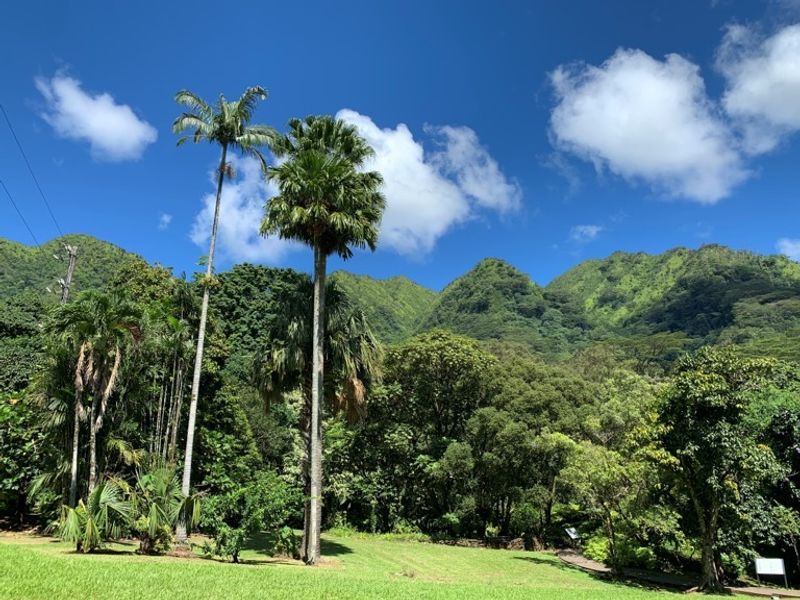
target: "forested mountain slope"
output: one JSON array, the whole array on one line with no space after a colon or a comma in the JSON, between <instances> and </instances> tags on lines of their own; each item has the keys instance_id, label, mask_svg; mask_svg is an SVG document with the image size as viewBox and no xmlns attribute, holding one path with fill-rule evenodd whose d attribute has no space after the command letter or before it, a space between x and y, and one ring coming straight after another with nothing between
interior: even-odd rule
<instances>
[{"instance_id":1,"label":"forested mountain slope","mask_svg":"<svg viewBox=\"0 0 800 600\"><path fill-rule=\"evenodd\" d=\"M429 315L435 304L438 296L436 292L413 282L406 277L398 276L382 280L375 279L368 276L351 274L344 271L338 271L331 276L348 296L362 308L379 338L386 343L398 342L411 336L419 329L424 319Z\"/></svg>"},{"instance_id":2,"label":"forested mountain slope","mask_svg":"<svg viewBox=\"0 0 800 600\"><path fill-rule=\"evenodd\" d=\"M54 297L61 292L57 281L65 275L67 267L67 256L63 247L65 243L78 247L78 265L76 269L73 284L73 291L102 287L111 279L122 263L136 255L129 253L115 245L87 235L70 234L46 242L39 247L31 246L0 238L0 298L7 298L22 292L33 292L44 295L48 286L53 292Z\"/></svg>"},{"instance_id":3,"label":"forested mountain slope","mask_svg":"<svg viewBox=\"0 0 800 600\"><path fill-rule=\"evenodd\" d=\"M800 264L781 256L764 256L709 244L697 250L678 248L659 255L616 253L605 259L585 261L550 283L545 294L568 299L582 314L594 333L599 337L616 336L633 337L667 333L680 334L695 344L725 342L744 344L760 354L765 351L795 357L794 349L787 346L789 338L797 337L800 330Z\"/></svg>"},{"instance_id":4,"label":"forested mountain slope","mask_svg":"<svg viewBox=\"0 0 800 600\"><path fill-rule=\"evenodd\" d=\"M583 261L542 288L527 275L501 259L487 258L438 293L401 276L381 280L340 271L331 275L348 296L363 309L379 338L386 343L399 342L420 331L441 327L479 339L519 342L554 359L599 342L611 343L635 355L673 356L704 344L735 343L755 354L800 360L800 264L781 256L765 256L709 244L696 250L677 248L658 255L617 252L604 259ZM76 291L104 286L133 255L112 244L84 235L70 235L49 241L39 249L0 238L0 301L28 292L44 298L48 286L57 298L58 280L66 271L64 241L80 247L74 285Z\"/></svg>"},{"instance_id":5,"label":"forested mountain slope","mask_svg":"<svg viewBox=\"0 0 800 600\"><path fill-rule=\"evenodd\" d=\"M575 344L587 338L588 332L582 314L572 310L572 304L563 306L557 301L546 297L543 288L531 281L530 277L504 261L493 257L482 261L473 269L447 286L441 294L438 302L423 325L423 329L441 327L482 340L505 340L525 343L538 351L548 354L564 353Z\"/></svg>"}]
</instances>

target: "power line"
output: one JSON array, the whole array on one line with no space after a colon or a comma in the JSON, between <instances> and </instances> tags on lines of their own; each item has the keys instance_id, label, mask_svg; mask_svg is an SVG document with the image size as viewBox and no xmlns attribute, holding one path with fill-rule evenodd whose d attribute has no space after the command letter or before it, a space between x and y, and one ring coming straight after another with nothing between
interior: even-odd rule
<instances>
[{"instance_id":1,"label":"power line","mask_svg":"<svg viewBox=\"0 0 800 600\"><path fill-rule=\"evenodd\" d=\"M2 111L9 129L24 160L31 176L47 209L48 212L57 230L62 237L64 235L57 221L44 192L36 176L20 142L15 132L4 106L0 103L0 111Z\"/></svg>"},{"instance_id":2,"label":"power line","mask_svg":"<svg viewBox=\"0 0 800 600\"><path fill-rule=\"evenodd\" d=\"M40 246L40 245L35 235L23 215L11 194L3 181L0 178L0 183L12 205L16 211L23 223L25 227L33 239L36 246Z\"/></svg>"}]
</instances>

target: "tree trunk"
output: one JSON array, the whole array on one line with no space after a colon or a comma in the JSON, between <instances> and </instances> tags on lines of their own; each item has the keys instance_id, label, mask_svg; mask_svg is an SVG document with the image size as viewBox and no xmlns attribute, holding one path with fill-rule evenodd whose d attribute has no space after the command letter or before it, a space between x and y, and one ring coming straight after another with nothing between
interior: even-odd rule
<instances>
[{"instance_id":1,"label":"tree trunk","mask_svg":"<svg viewBox=\"0 0 800 600\"><path fill-rule=\"evenodd\" d=\"M179 382L177 396L175 404L175 413L173 422L171 426L171 434L168 455L168 459L171 463L175 462L177 441L177 432L179 428L184 388L183 369L183 365L180 365L178 372L178 378Z\"/></svg>"},{"instance_id":2,"label":"tree trunk","mask_svg":"<svg viewBox=\"0 0 800 600\"><path fill-rule=\"evenodd\" d=\"M172 371L170 380L168 396L168 403L165 403L165 422L163 432L163 443L161 453L162 460L166 461L168 452L170 436L170 429L172 422L175 395L177 383L176 381L177 371L177 355L173 355Z\"/></svg>"},{"instance_id":3,"label":"tree trunk","mask_svg":"<svg viewBox=\"0 0 800 600\"><path fill-rule=\"evenodd\" d=\"M77 501L78 454L79 443L80 423L84 413L82 402L82 398L84 390L84 382L86 353L89 347L88 342L83 342L80 347L74 376L75 400L74 410L73 441L71 463L69 501L69 506L74 508Z\"/></svg>"},{"instance_id":4,"label":"tree trunk","mask_svg":"<svg viewBox=\"0 0 800 600\"><path fill-rule=\"evenodd\" d=\"M96 438L95 415L97 411L97 397L94 393L89 418L90 440L90 451L89 476L88 495L91 495L95 487L96 481L96 473L97 469L96 460Z\"/></svg>"},{"instance_id":5,"label":"tree trunk","mask_svg":"<svg viewBox=\"0 0 800 600\"><path fill-rule=\"evenodd\" d=\"M80 399L76 399L74 411L74 418L70 476L69 501L69 506L73 508L76 506L77 498L78 459L81 412L81 403Z\"/></svg>"},{"instance_id":6,"label":"tree trunk","mask_svg":"<svg viewBox=\"0 0 800 600\"><path fill-rule=\"evenodd\" d=\"M213 264L220 210L221 196L224 179L227 151L227 145L223 144L218 173L218 181L214 215L210 240L209 253L207 259L206 280L203 287L203 294L192 383L188 421L182 483L182 492L185 498L189 496L191 489L191 475L194 434L200 386L200 382L210 290L210 280L213 274ZM176 542L186 545L187 531L186 525L181 518L178 522L176 529Z\"/></svg>"},{"instance_id":7,"label":"tree trunk","mask_svg":"<svg viewBox=\"0 0 800 600\"><path fill-rule=\"evenodd\" d=\"M699 588L706 591L719 591L723 590L720 574L717 565L715 553L714 534L710 527L706 527L702 537L702 554L703 580Z\"/></svg>"},{"instance_id":8,"label":"tree trunk","mask_svg":"<svg viewBox=\"0 0 800 600\"><path fill-rule=\"evenodd\" d=\"M304 561L308 556L308 545L310 537L310 479L311 433L310 429L311 417L311 407L310 390L308 395L304 394L303 405L300 417L300 428L303 445L303 454L301 464L301 476L303 484L304 512L303 533L301 547L301 555Z\"/></svg>"},{"instance_id":9,"label":"tree trunk","mask_svg":"<svg viewBox=\"0 0 800 600\"><path fill-rule=\"evenodd\" d=\"M310 526L305 562L310 565L314 565L318 562L320 552L322 473L321 405L323 396L324 372L324 330L326 257L319 247L314 246L314 289L313 334L312 386L311 409L311 434L309 522Z\"/></svg>"},{"instance_id":10,"label":"tree trunk","mask_svg":"<svg viewBox=\"0 0 800 600\"><path fill-rule=\"evenodd\" d=\"M161 437L163 418L163 413L165 401L164 399L165 395L165 379L162 373L160 388L159 389L159 402L157 414L155 433L155 453L161 455Z\"/></svg>"}]
</instances>

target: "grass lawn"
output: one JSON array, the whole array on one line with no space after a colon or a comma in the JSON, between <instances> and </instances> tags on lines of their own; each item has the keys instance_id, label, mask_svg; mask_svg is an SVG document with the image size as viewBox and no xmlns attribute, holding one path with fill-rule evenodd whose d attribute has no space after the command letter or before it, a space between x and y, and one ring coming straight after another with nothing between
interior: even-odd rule
<instances>
[{"instance_id":1,"label":"grass lawn","mask_svg":"<svg viewBox=\"0 0 800 600\"><path fill-rule=\"evenodd\" d=\"M465 548L364 537L323 537L324 564L316 568L308 568L291 561L272 559L253 549L242 554L247 564L234 565L211 560L136 556L134 544L112 546L109 553L93 555L74 554L71 546L50 538L16 534L0 534L0 598L19 600L77 600L98 599L133 600L288 599L294 600L340 598L351 600L371 598L404 599L524 599L528 600L635 599L679 598L676 594L605 582L563 564L550 554Z\"/></svg>"}]
</instances>

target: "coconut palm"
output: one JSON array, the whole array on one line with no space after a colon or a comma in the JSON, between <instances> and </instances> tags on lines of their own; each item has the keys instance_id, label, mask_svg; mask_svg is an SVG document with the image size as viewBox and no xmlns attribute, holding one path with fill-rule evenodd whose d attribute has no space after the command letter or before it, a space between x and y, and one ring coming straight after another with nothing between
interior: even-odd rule
<instances>
[{"instance_id":1,"label":"coconut palm","mask_svg":"<svg viewBox=\"0 0 800 600\"><path fill-rule=\"evenodd\" d=\"M309 469L313 349L312 328L312 309L313 287L309 279L295 288L278 290L277 300L282 310L265 333L268 344L257 357L254 365L255 383L262 393L268 405L277 400L285 393L299 389L303 399L300 424L305 453L302 469L306 500L302 556L306 556L310 530L308 503L310 494ZM344 413L348 421L352 423L363 417L365 393L371 382L377 378L381 361L381 347L373 333L362 310L352 305L346 295L331 281L326 290L324 361L326 371L324 401L331 411Z\"/></svg>"},{"instance_id":2,"label":"coconut palm","mask_svg":"<svg viewBox=\"0 0 800 600\"><path fill-rule=\"evenodd\" d=\"M97 479L97 434L102 429L110 398L118 382L124 354L131 340L138 340L140 333L138 322L142 315L137 307L122 297L91 290L79 295L74 302L59 306L50 325L53 331L58 332L64 344L76 355L73 379L74 389L74 416L70 481L69 505L74 508L77 492L78 453L81 420L89 419L89 495L93 492ZM91 396L91 403L87 412L82 399L87 391Z\"/></svg>"},{"instance_id":3,"label":"coconut palm","mask_svg":"<svg viewBox=\"0 0 800 600\"><path fill-rule=\"evenodd\" d=\"M386 203L380 190L382 179L378 173L361 171L374 151L350 124L328 116L312 117L301 120L295 119L289 122L289 133L273 145L274 153L287 159L283 164L267 169L268 177L278 184L279 194L269 200L261 229L262 235L277 234L280 238L300 241L312 247L314 252L311 411L309 531L306 560L309 565L317 563L321 520L322 449L320 401L324 393L324 345L325 285L327 258L335 253L344 259L351 258L354 247L375 249L378 236L378 226Z\"/></svg>"},{"instance_id":4,"label":"coconut palm","mask_svg":"<svg viewBox=\"0 0 800 600\"><path fill-rule=\"evenodd\" d=\"M266 172L267 163L259 148L270 144L277 136L275 130L265 125L250 125L257 102L266 99L267 93L261 86L247 88L238 100L229 103L222 94L215 106L211 106L190 90L180 90L175 97L175 101L188 109L173 122L174 133L192 132L178 140L178 146L190 140L196 143L206 141L220 146L221 154L217 175L217 191L205 277L202 282L203 294L191 391L182 482L182 491L185 496L190 494L193 445L209 299L209 294L213 276L213 265L224 177L233 175L232 167L226 162L228 150L234 150L258 160ZM183 523L179 523L176 534L180 544L186 541L186 531Z\"/></svg>"}]
</instances>

